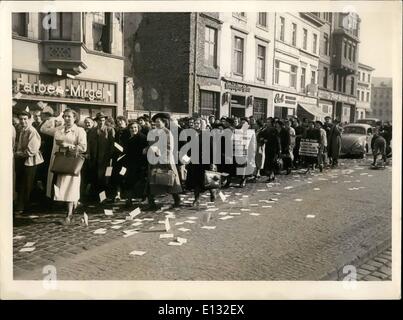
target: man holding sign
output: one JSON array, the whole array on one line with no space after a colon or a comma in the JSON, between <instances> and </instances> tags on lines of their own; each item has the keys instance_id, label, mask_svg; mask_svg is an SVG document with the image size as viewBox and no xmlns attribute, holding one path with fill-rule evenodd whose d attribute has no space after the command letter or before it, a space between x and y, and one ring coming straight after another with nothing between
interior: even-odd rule
<instances>
[{"instance_id":1,"label":"man holding sign","mask_svg":"<svg viewBox=\"0 0 403 320\"><path fill-rule=\"evenodd\" d=\"M300 150L299 152L300 156L304 157L306 163L308 167L308 172L312 166L312 170L317 162L318 157L320 140L321 138L319 129L315 128L315 123L311 120L308 125L308 129L307 129L305 137L301 138L300 146Z\"/></svg>"}]
</instances>

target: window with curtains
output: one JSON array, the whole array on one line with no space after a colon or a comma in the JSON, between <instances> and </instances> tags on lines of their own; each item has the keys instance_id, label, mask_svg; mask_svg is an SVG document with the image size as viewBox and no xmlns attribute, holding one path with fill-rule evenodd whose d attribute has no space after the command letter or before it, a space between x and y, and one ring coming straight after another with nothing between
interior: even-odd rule
<instances>
[{"instance_id":1,"label":"window with curtains","mask_svg":"<svg viewBox=\"0 0 403 320\"><path fill-rule=\"evenodd\" d=\"M317 41L318 37L317 34L313 34L313 40L312 47L312 51L315 55L317 52Z\"/></svg>"},{"instance_id":2,"label":"window with curtains","mask_svg":"<svg viewBox=\"0 0 403 320\"><path fill-rule=\"evenodd\" d=\"M111 53L112 31L112 14L103 12L93 12L93 22L92 26L94 46L94 50L99 51L106 53Z\"/></svg>"},{"instance_id":3,"label":"window with curtains","mask_svg":"<svg viewBox=\"0 0 403 320\"><path fill-rule=\"evenodd\" d=\"M329 54L329 38L328 34L324 33L324 53L327 57Z\"/></svg>"},{"instance_id":4,"label":"window with curtains","mask_svg":"<svg viewBox=\"0 0 403 320\"><path fill-rule=\"evenodd\" d=\"M277 60L275 60L275 84L281 85L282 86L294 88L296 89L297 79L297 67L293 65Z\"/></svg>"},{"instance_id":5,"label":"window with curtains","mask_svg":"<svg viewBox=\"0 0 403 320\"><path fill-rule=\"evenodd\" d=\"M311 71L311 84L315 84L316 82L316 72L315 71Z\"/></svg>"},{"instance_id":6,"label":"window with curtains","mask_svg":"<svg viewBox=\"0 0 403 320\"><path fill-rule=\"evenodd\" d=\"M349 44L349 49L348 58L351 62L352 60L352 46L353 45Z\"/></svg>"},{"instance_id":7,"label":"window with curtains","mask_svg":"<svg viewBox=\"0 0 403 320\"><path fill-rule=\"evenodd\" d=\"M283 41L285 40L285 19L284 17L280 17L280 40Z\"/></svg>"},{"instance_id":8,"label":"window with curtains","mask_svg":"<svg viewBox=\"0 0 403 320\"><path fill-rule=\"evenodd\" d=\"M13 34L25 37L27 36L27 28L28 20L27 13L12 13L12 32Z\"/></svg>"},{"instance_id":9,"label":"window with curtains","mask_svg":"<svg viewBox=\"0 0 403 320\"><path fill-rule=\"evenodd\" d=\"M234 38L234 56L233 71L234 73L239 75L243 75L244 67L243 69L244 49L244 39L236 36Z\"/></svg>"},{"instance_id":10,"label":"window with curtains","mask_svg":"<svg viewBox=\"0 0 403 320\"><path fill-rule=\"evenodd\" d=\"M306 80L306 68L302 67L301 70L301 77L300 82L301 92L305 92Z\"/></svg>"},{"instance_id":11,"label":"window with curtains","mask_svg":"<svg viewBox=\"0 0 403 320\"><path fill-rule=\"evenodd\" d=\"M208 115L206 116L213 115L218 116L218 95L216 92L210 91L201 90L200 93L200 113L203 115Z\"/></svg>"},{"instance_id":12,"label":"window with curtains","mask_svg":"<svg viewBox=\"0 0 403 320\"><path fill-rule=\"evenodd\" d=\"M364 91L361 91L361 101L364 101Z\"/></svg>"},{"instance_id":13,"label":"window with curtains","mask_svg":"<svg viewBox=\"0 0 403 320\"><path fill-rule=\"evenodd\" d=\"M351 79L351 83L350 94L353 95L354 95L354 93L355 87L354 89L355 83L355 79L353 76Z\"/></svg>"},{"instance_id":14,"label":"window with curtains","mask_svg":"<svg viewBox=\"0 0 403 320\"><path fill-rule=\"evenodd\" d=\"M297 40L297 25L294 23L292 23L292 45L295 46L296 46Z\"/></svg>"},{"instance_id":15,"label":"window with curtains","mask_svg":"<svg viewBox=\"0 0 403 320\"><path fill-rule=\"evenodd\" d=\"M52 40L62 40L71 41L72 39L72 32L73 20L72 22L73 13L65 12L61 12L63 13L56 13L53 15L51 15L51 20L54 16L55 22L54 21L50 22L56 24L56 28L50 28L49 31L49 39Z\"/></svg>"},{"instance_id":16,"label":"window with curtains","mask_svg":"<svg viewBox=\"0 0 403 320\"><path fill-rule=\"evenodd\" d=\"M308 33L307 29L303 29L303 49L306 50L307 50L307 43Z\"/></svg>"},{"instance_id":17,"label":"window with curtains","mask_svg":"<svg viewBox=\"0 0 403 320\"><path fill-rule=\"evenodd\" d=\"M347 41L344 41L343 46L344 44L344 58L347 59Z\"/></svg>"},{"instance_id":18,"label":"window with curtains","mask_svg":"<svg viewBox=\"0 0 403 320\"><path fill-rule=\"evenodd\" d=\"M368 91L366 94L366 102L369 102L370 99L370 95Z\"/></svg>"},{"instance_id":19,"label":"window with curtains","mask_svg":"<svg viewBox=\"0 0 403 320\"><path fill-rule=\"evenodd\" d=\"M258 25L259 25L266 28L267 26L267 13L265 12L259 12L258 15Z\"/></svg>"},{"instance_id":20,"label":"window with curtains","mask_svg":"<svg viewBox=\"0 0 403 320\"><path fill-rule=\"evenodd\" d=\"M258 45L257 48L257 79L260 80L265 80L265 75L266 53L266 47L261 45Z\"/></svg>"},{"instance_id":21,"label":"window with curtains","mask_svg":"<svg viewBox=\"0 0 403 320\"><path fill-rule=\"evenodd\" d=\"M357 97L359 101L360 98L360 90L357 90Z\"/></svg>"},{"instance_id":22,"label":"window with curtains","mask_svg":"<svg viewBox=\"0 0 403 320\"><path fill-rule=\"evenodd\" d=\"M216 67L217 63L217 30L213 28L205 26L205 31L204 52L204 63L209 66Z\"/></svg>"}]
</instances>

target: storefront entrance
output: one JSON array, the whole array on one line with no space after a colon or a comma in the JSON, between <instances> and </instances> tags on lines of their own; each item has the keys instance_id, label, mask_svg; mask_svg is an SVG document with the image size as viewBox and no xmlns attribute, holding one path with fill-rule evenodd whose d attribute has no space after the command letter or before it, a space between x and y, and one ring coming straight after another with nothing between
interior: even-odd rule
<instances>
[{"instance_id":1,"label":"storefront entrance","mask_svg":"<svg viewBox=\"0 0 403 320\"><path fill-rule=\"evenodd\" d=\"M295 115L295 110L294 108L290 108L275 106L274 109L274 117L276 117L282 119L286 119L290 117Z\"/></svg>"}]
</instances>

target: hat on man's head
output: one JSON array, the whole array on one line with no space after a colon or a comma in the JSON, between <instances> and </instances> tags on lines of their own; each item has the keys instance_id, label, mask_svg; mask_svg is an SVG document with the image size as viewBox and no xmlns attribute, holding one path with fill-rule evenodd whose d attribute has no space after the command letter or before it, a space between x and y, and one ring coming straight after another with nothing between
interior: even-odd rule
<instances>
[{"instance_id":1,"label":"hat on man's head","mask_svg":"<svg viewBox=\"0 0 403 320\"><path fill-rule=\"evenodd\" d=\"M159 113L155 114L152 118L152 121L156 121L157 117L158 118L162 120L170 120L170 115L166 113Z\"/></svg>"},{"instance_id":2,"label":"hat on man's head","mask_svg":"<svg viewBox=\"0 0 403 320\"><path fill-rule=\"evenodd\" d=\"M329 116L325 116L324 120L325 118L325 120L330 119L332 118Z\"/></svg>"},{"instance_id":3,"label":"hat on man's head","mask_svg":"<svg viewBox=\"0 0 403 320\"><path fill-rule=\"evenodd\" d=\"M103 112L99 112L96 114L96 118L95 116L94 120L98 120L103 118L106 119L107 117Z\"/></svg>"},{"instance_id":4,"label":"hat on man's head","mask_svg":"<svg viewBox=\"0 0 403 320\"><path fill-rule=\"evenodd\" d=\"M248 124L250 120L249 119L245 117L241 117L240 120L241 121L246 121Z\"/></svg>"},{"instance_id":5,"label":"hat on man's head","mask_svg":"<svg viewBox=\"0 0 403 320\"><path fill-rule=\"evenodd\" d=\"M50 116L53 116L54 114L54 113L53 109L49 106L44 106L43 111L42 109L41 114L46 114Z\"/></svg>"}]
</instances>

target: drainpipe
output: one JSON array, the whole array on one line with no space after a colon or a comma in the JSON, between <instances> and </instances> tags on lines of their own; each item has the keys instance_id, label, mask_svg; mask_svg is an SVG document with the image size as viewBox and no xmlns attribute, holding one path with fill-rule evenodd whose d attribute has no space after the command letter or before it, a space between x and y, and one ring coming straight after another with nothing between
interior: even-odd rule
<instances>
[{"instance_id":1,"label":"drainpipe","mask_svg":"<svg viewBox=\"0 0 403 320\"><path fill-rule=\"evenodd\" d=\"M194 74L193 79L193 111L191 115L195 112L196 108L196 97L197 93L196 84L197 81L196 80L197 74L196 76L197 68L197 54L198 34L198 14L199 13L195 12L195 26L194 45L194 66L193 70Z\"/></svg>"}]
</instances>

